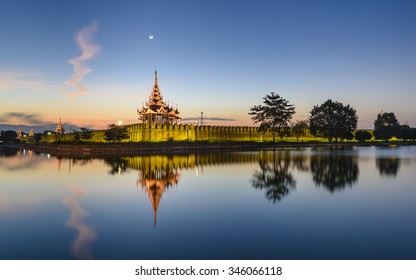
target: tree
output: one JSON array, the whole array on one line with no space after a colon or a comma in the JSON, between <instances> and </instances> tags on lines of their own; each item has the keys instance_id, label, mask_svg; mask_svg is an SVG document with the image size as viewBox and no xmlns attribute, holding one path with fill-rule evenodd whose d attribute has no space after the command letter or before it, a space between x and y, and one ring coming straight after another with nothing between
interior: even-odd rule
<instances>
[{"instance_id":1,"label":"tree","mask_svg":"<svg viewBox=\"0 0 416 280\"><path fill-rule=\"evenodd\" d=\"M1 133L1 137L4 143L5 142L12 142L16 141L17 133L15 131L9 130L7 131L2 131Z\"/></svg>"},{"instance_id":2,"label":"tree","mask_svg":"<svg viewBox=\"0 0 416 280\"><path fill-rule=\"evenodd\" d=\"M292 131L294 136L296 137L296 140L298 143L299 137L302 137L306 135L307 130L309 126L308 122L305 120L300 121L298 120L292 127Z\"/></svg>"},{"instance_id":3,"label":"tree","mask_svg":"<svg viewBox=\"0 0 416 280\"><path fill-rule=\"evenodd\" d=\"M38 143L41 141L43 134L41 133L36 133L34 137L35 142Z\"/></svg>"},{"instance_id":4,"label":"tree","mask_svg":"<svg viewBox=\"0 0 416 280\"><path fill-rule=\"evenodd\" d=\"M399 128L397 138L402 139L404 141L408 140L412 138L412 130L409 125L405 124L404 125L400 125Z\"/></svg>"},{"instance_id":5,"label":"tree","mask_svg":"<svg viewBox=\"0 0 416 280\"><path fill-rule=\"evenodd\" d=\"M416 128L411 128L410 133L410 139L416 139Z\"/></svg>"},{"instance_id":6,"label":"tree","mask_svg":"<svg viewBox=\"0 0 416 280\"><path fill-rule=\"evenodd\" d=\"M378 114L376 119L374 122L374 135L376 139L383 139L387 141L394 136L398 136L399 132L400 125L397 119L394 114L395 113L389 112L390 113L385 112L384 113L380 113Z\"/></svg>"},{"instance_id":7,"label":"tree","mask_svg":"<svg viewBox=\"0 0 416 280\"><path fill-rule=\"evenodd\" d=\"M127 139L130 137L126 127L125 125L120 125L110 124L109 123L108 128L105 132L105 139L106 141L119 142L122 140Z\"/></svg>"},{"instance_id":8,"label":"tree","mask_svg":"<svg viewBox=\"0 0 416 280\"><path fill-rule=\"evenodd\" d=\"M259 131L271 131L273 135L273 141L275 141L275 133L277 132L281 138L283 137L287 130L290 121L295 111L294 105L289 104L288 101L281 97L277 93L271 92L272 93L267 95L263 99L264 105L259 105L253 106L250 110L249 114L253 116L251 119L256 123L260 123Z\"/></svg>"},{"instance_id":9,"label":"tree","mask_svg":"<svg viewBox=\"0 0 416 280\"><path fill-rule=\"evenodd\" d=\"M372 138L372 133L366 130L357 130L355 134L355 138L357 141L364 142L367 140L371 140Z\"/></svg>"},{"instance_id":10,"label":"tree","mask_svg":"<svg viewBox=\"0 0 416 280\"><path fill-rule=\"evenodd\" d=\"M310 113L309 126L312 135L324 137L328 138L329 142L341 140L349 137L357 128L358 117L356 114L356 110L349 105L346 106L339 102L329 99L319 106L314 106Z\"/></svg>"},{"instance_id":11,"label":"tree","mask_svg":"<svg viewBox=\"0 0 416 280\"><path fill-rule=\"evenodd\" d=\"M90 129L83 127L81 128L79 129L81 129L80 138L80 139L85 141L86 140L90 140L92 137L92 132L94 132Z\"/></svg>"}]
</instances>

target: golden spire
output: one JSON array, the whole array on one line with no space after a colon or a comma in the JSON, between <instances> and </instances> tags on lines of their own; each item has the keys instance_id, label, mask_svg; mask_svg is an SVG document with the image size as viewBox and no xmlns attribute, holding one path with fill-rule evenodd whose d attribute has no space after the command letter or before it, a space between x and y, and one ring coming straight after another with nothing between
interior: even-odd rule
<instances>
[{"instance_id":1,"label":"golden spire","mask_svg":"<svg viewBox=\"0 0 416 280\"><path fill-rule=\"evenodd\" d=\"M157 78L157 71L155 68L155 83L154 81L155 85L156 87L158 83Z\"/></svg>"},{"instance_id":2,"label":"golden spire","mask_svg":"<svg viewBox=\"0 0 416 280\"><path fill-rule=\"evenodd\" d=\"M61 118L60 119L60 120L58 124L56 129L56 133L58 133L63 134L65 130L62 125Z\"/></svg>"},{"instance_id":3,"label":"golden spire","mask_svg":"<svg viewBox=\"0 0 416 280\"><path fill-rule=\"evenodd\" d=\"M34 129L33 126L29 133L29 137L34 137L35 135Z\"/></svg>"},{"instance_id":4,"label":"golden spire","mask_svg":"<svg viewBox=\"0 0 416 280\"><path fill-rule=\"evenodd\" d=\"M23 137L23 133L21 128L20 127L17 133L17 137L15 138L21 139Z\"/></svg>"}]
</instances>

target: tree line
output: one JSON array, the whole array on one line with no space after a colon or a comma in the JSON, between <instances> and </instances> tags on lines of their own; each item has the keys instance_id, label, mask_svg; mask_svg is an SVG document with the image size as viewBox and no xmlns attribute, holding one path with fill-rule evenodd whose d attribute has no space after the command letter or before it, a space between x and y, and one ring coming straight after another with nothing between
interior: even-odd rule
<instances>
[{"instance_id":1,"label":"tree line","mask_svg":"<svg viewBox=\"0 0 416 280\"><path fill-rule=\"evenodd\" d=\"M276 134L282 138L285 136L295 136L297 140L308 132L317 137L327 138L329 142L335 142L355 139L359 141L371 140L373 138L387 141L394 137L405 141L411 139L416 139L416 128L412 128L406 124L400 124L394 114L390 112L379 113L374 122L374 128L373 135L370 131L362 130L357 130L358 116L355 109L349 105L345 105L340 102L329 99L320 105L314 106L310 112L310 117L306 120L299 120L294 123L291 122L292 118L295 113L295 106L274 92L272 92L263 98L263 104L254 106L250 108L249 114L254 123L260 123L259 130L263 132L272 132L274 142Z\"/></svg>"}]
</instances>

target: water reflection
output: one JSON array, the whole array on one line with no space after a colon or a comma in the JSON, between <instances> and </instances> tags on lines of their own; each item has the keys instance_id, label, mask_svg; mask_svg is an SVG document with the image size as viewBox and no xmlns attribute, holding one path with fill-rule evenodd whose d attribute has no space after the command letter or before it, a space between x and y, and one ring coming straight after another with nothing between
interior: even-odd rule
<instances>
[{"instance_id":1,"label":"water reflection","mask_svg":"<svg viewBox=\"0 0 416 280\"><path fill-rule=\"evenodd\" d=\"M94 230L88 225L83 220L88 216L88 212L81 207L80 202L81 198L85 196L87 193L86 189L72 184L68 185L69 190L73 195L64 199L63 202L69 207L71 211L69 219L64 223L69 227L74 228L77 232L77 236L73 242L71 246L71 250L75 256L81 259L94 259L93 255L90 249L90 243L96 239L96 234Z\"/></svg>"},{"instance_id":2,"label":"water reflection","mask_svg":"<svg viewBox=\"0 0 416 280\"><path fill-rule=\"evenodd\" d=\"M145 191L148 195L153 208L154 218L154 225L156 225L157 217L157 212L161 198L168 188L172 186L177 186L180 178L180 171L172 166L167 167L169 168L163 169L156 169L146 172L142 170L139 170L139 179L137 180L137 184L140 184ZM150 160L148 166L152 166Z\"/></svg>"},{"instance_id":3,"label":"water reflection","mask_svg":"<svg viewBox=\"0 0 416 280\"><path fill-rule=\"evenodd\" d=\"M157 212L164 193L170 188L179 184L181 174L180 169L196 169L196 175L201 175L204 166L255 162L258 158L258 153L226 153L216 154L210 153L208 154L164 155L135 156L133 157L107 158L103 160L110 168L109 174L113 175L118 174L122 174L126 172L130 169L138 171L138 177L136 185L140 185L143 190L147 193L153 209L154 225L157 223Z\"/></svg>"},{"instance_id":4,"label":"water reflection","mask_svg":"<svg viewBox=\"0 0 416 280\"><path fill-rule=\"evenodd\" d=\"M388 158L383 158L376 158L376 166L378 169L381 176L388 176L396 177L400 166L400 159L396 157Z\"/></svg>"},{"instance_id":5,"label":"water reflection","mask_svg":"<svg viewBox=\"0 0 416 280\"><path fill-rule=\"evenodd\" d=\"M7 171L19 171L25 169L33 169L37 168L39 163L43 161L45 156L39 153L36 153L30 150L0 147L0 169L3 169Z\"/></svg>"},{"instance_id":6,"label":"water reflection","mask_svg":"<svg viewBox=\"0 0 416 280\"><path fill-rule=\"evenodd\" d=\"M268 158L261 158L259 162L260 167L261 171L255 171L251 180L252 186L256 189L265 190L267 199L273 201L273 203L280 200L284 197L288 195L291 190L295 189L296 185L296 181L290 171L291 158L287 156L277 156L275 151L271 160ZM297 163L299 166L304 167L303 160Z\"/></svg>"},{"instance_id":7,"label":"water reflection","mask_svg":"<svg viewBox=\"0 0 416 280\"><path fill-rule=\"evenodd\" d=\"M378 150L373 147L360 147L353 149L281 149L251 152L163 155L105 158L58 158L39 155L23 150L13 152L15 156L0 156L0 176L2 180L0 191L0 213L3 226L0 241L0 258L27 259L73 258L88 259L211 259L223 258L228 259L329 259L415 258L415 246L411 246L416 230L413 224L416 192L413 183L416 149L412 148ZM395 188L391 188L391 180L385 176L398 176L394 181ZM263 233L261 239L252 240L259 231ZM342 191L350 187L355 187L354 191ZM48 251L44 247L52 243ZM156 222L161 224L155 231Z\"/></svg>"},{"instance_id":8,"label":"water reflection","mask_svg":"<svg viewBox=\"0 0 416 280\"><path fill-rule=\"evenodd\" d=\"M128 167L127 164L127 160L122 158L104 158L104 162L110 167L110 171L109 169L108 174L113 175L118 174L122 174L126 172Z\"/></svg>"},{"instance_id":9,"label":"water reflection","mask_svg":"<svg viewBox=\"0 0 416 280\"><path fill-rule=\"evenodd\" d=\"M0 147L0 157L13 157L17 155L19 150L18 149L14 149L8 148Z\"/></svg>"},{"instance_id":10,"label":"water reflection","mask_svg":"<svg viewBox=\"0 0 416 280\"><path fill-rule=\"evenodd\" d=\"M332 193L345 189L347 185L351 187L358 182L359 169L358 166L358 156L351 153L343 153L346 151L352 151L352 149L343 149L332 150L330 154L318 154L311 157L310 164L310 168L312 175L312 179L317 186L322 186Z\"/></svg>"}]
</instances>

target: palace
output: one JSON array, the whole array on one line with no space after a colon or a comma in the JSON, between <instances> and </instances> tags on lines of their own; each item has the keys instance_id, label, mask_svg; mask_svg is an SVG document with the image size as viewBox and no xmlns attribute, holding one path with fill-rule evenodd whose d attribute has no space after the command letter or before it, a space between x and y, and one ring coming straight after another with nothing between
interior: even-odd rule
<instances>
[{"instance_id":1,"label":"palace","mask_svg":"<svg viewBox=\"0 0 416 280\"><path fill-rule=\"evenodd\" d=\"M174 109L175 108L169 106L169 104L163 101L163 97L160 92L157 79L157 72L155 69L155 74L153 90L150 96L148 101L143 105L142 105L141 109L137 109L138 118L142 123L149 124L172 124L177 123L180 119L178 108Z\"/></svg>"}]
</instances>

